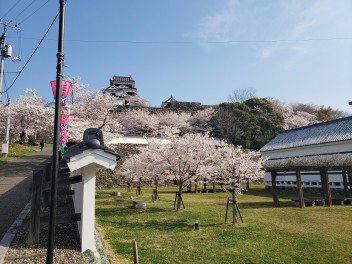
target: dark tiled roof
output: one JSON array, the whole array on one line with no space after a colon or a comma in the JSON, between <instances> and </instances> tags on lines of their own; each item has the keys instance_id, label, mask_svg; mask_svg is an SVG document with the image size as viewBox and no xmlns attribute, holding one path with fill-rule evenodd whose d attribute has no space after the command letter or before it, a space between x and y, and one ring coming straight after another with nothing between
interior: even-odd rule
<instances>
[{"instance_id":1,"label":"dark tiled roof","mask_svg":"<svg viewBox=\"0 0 352 264\"><path fill-rule=\"evenodd\" d=\"M173 96L170 97L170 98L163 102L162 103L161 108L169 108L187 110L192 110L201 109L203 108L200 102L184 102L178 101L173 98Z\"/></svg>"},{"instance_id":2,"label":"dark tiled roof","mask_svg":"<svg viewBox=\"0 0 352 264\"><path fill-rule=\"evenodd\" d=\"M335 142L343 141L348 140L352 140L352 116L347 117L327 122L312 125L284 131L278 135L272 140L265 145L260 151L266 151L299 147L304 146Z\"/></svg>"}]
</instances>

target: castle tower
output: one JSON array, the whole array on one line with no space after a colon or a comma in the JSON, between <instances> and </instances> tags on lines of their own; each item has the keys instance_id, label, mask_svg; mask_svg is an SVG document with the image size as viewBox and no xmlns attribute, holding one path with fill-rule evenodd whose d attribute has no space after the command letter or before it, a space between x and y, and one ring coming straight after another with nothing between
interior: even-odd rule
<instances>
[{"instance_id":1,"label":"castle tower","mask_svg":"<svg viewBox=\"0 0 352 264\"><path fill-rule=\"evenodd\" d=\"M110 81L110 86L104 89L103 90L103 94L105 94L116 97L116 105L120 105L122 106L130 104L128 99L129 97L137 95L137 89L135 86L135 82L132 78L130 75L130 77L120 76L113 76L111 80Z\"/></svg>"}]
</instances>

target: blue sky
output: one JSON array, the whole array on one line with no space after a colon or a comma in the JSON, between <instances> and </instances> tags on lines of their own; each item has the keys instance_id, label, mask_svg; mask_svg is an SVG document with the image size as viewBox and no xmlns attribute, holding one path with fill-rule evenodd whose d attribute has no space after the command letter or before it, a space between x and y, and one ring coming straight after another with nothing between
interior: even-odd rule
<instances>
[{"instance_id":1,"label":"blue sky","mask_svg":"<svg viewBox=\"0 0 352 264\"><path fill-rule=\"evenodd\" d=\"M94 90L107 87L112 75L133 76L139 95L145 98L154 106L158 106L171 95L179 101L194 101L212 105L225 102L233 90L254 87L259 97L273 97L285 102L314 103L352 112L352 106L347 105L352 98L352 1L348 0L181 0L155 0L141 1L104 0L100 1L84 0L68 0L66 7L65 42L65 62L64 75L78 76ZM20 70L34 50L59 10L59 0L13 0L0 2L0 12L1 22L13 20L13 24L20 23L21 39L15 30L8 29L8 42L14 46L13 56L21 54L22 62L13 62L9 59L5 59L6 84L8 88L16 76L12 73ZM57 20L45 40L8 93L11 98L21 95L25 88L36 88L43 97L52 99L50 81L55 79L58 26Z\"/></svg>"}]
</instances>

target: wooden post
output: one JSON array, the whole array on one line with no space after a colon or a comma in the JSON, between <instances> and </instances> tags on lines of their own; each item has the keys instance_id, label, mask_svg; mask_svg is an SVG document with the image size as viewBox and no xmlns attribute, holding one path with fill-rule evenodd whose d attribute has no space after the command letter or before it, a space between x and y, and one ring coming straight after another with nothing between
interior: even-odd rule
<instances>
[{"instance_id":1,"label":"wooden post","mask_svg":"<svg viewBox=\"0 0 352 264\"><path fill-rule=\"evenodd\" d=\"M299 207L302 208L306 207L305 206L303 191L302 185L301 174L300 170L296 170L296 178L298 194Z\"/></svg>"},{"instance_id":2,"label":"wooden post","mask_svg":"<svg viewBox=\"0 0 352 264\"><path fill-rule=\"evenodd\" d=\"M235 202L236 197L235 196L235 186L233 186L232 193L232 199L233 215L233 219L232 223L234 224L237 223L236 211Z\"/></svg>"},{"instance_id":3,"label":"wooden post","mask_svg":"<svg viewBox=\"0 0 352 264\"><path fill-rule=\"evenodd\" d=\"M343 184L344 190L344 197L348 197L349 196L349 192L347 178L347 174L345 170L343 170L342 173Z\"/></svg>"},{"instance_id":4,"label":"wooden post","mask_svg":"<svg viewBox=\"0 0 352 264\"><path fill-rule=\"evenodd\" d=\"M51 165L52 165L51 161L45 165L44 175L45 177L45 183L48 184L51 180L52 169ZM50 189L44 191L44 206L46 207L50 205L50 199L51 195L50 193Z\"/></svg>"},{"instance_id":5,"label":"wooden post","mask_svg":"<svg viewBox=\"0 0 352 264\"><path fill-rule=\"evenodd\" d=\"M230 199L228 197L227 202L226 210L225 219L225 224L227 222L228 208Z\"/></svg>"},{"instance_id":6,"label":"wooden post","mask_svg":"<svg viewBox=\"0 0 352 264\"><path fill-rule=\"evenodd\" d=\"M132 242L133 250L134 264L139 264L138 249L136 240L133 240Z\"/></svg>"},{"instance_id":7,"label":"wooden post","mask_svg":"<svg viewBox=\"0 0 352 264\"><path fill-rule=\"evenodd\" d=\"M279 206L279 201L276 190L276 179L277 173L275 172L271 172L272 186L273 202L274 206Z\"/></svg>"},{"instance_id":8,"label":"wooden post","mask_svg":"<svg viewBox=\"0 0 352 264\"><path fill-rule=\"evenodd\" d=\"M331 192L329 181L328 170L325 168L320 171L321 181L323 190L323 194L325 201L326 206L330 206L332 205L332 201Z\"/></svg>"},{"instance_id":9,"label":"wooden post","mask_svg":"<svg viewBox=\"0 0 352 264\"><path fill-rule=\"evenodd\" d=\"M40 225L41 203L42 189L43 185L43 181L44 171L42 167L41 169L39 169L33 170L33 184L32 189L31 210L29 228L28 239L28 243L30 246L39 245Z\"/></svg>"},{"instance_id":10,"label":"wooden post","mask_svg":"<svg viewBox=\"0 0 352 264\"><path fill-rule=\"evenodd\" d=\"M348 179L349 193L349 197L352 197L352 170L351 168L347 170Z\"/></svg>"}]
</instances>

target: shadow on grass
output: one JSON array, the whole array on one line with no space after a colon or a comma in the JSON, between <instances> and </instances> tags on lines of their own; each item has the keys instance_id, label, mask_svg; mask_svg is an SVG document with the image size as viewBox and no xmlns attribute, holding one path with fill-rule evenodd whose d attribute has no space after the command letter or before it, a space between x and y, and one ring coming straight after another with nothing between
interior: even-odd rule
<instances>
[{"instance_id":1,"label":"shadow on grass","mask_svg":"<svg viewBox=\"0 0 352 264\"><path fill-rule=\"evenodd\" d=\"M150 229L162 231L168 231L177 230L192 229L194 225L188 224L186 220L180 219L176 220L162 220L158 221L156 220L152 220L141 223L129 222L131 221L123 220L114 221L108 220L98 220L98 222L103 223L108 223L110 224L122 226L129 229L134 230L143 228L144 229L150 228Z\"/></svg>"},{"instance_id":2,"label":"shadow on grass","mask_svg":"<svg viewBox=\"0 0 352 264\"><path fill-rule=\"evenodd\" d=\"M284 201L286 202L280 202L280 204L279 206L275 206L274 207L273 202L237 202L238 207L241 209L251 209L270 208L291 207L296 207L291 204L291 202ZM222 202L224 203L218 203L215 205L220 206L226 208L227 204L227 201ZM229 208L232 208L232 203L229 203Z\"/></svg>"},{"instance_id":3,"label":"shadow on grass","mask_svg":"<svg viewBox=\"0 0 352 264\"><path fill-rule=\"evenodd\" d=\"M175 211L171 209L155 208L148 208L143 210L130 206L127 207L123 208L119 207L115 208L96 208L96 214L102 216L102 217L113 216L121 216L123 217L133 215L137 215L143 213L149 213L147 214L156 213L161 213Z\"/></svg>"}]
</instances>

